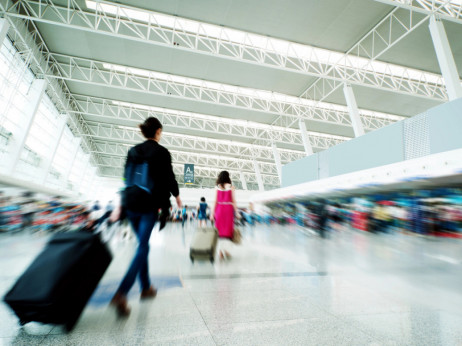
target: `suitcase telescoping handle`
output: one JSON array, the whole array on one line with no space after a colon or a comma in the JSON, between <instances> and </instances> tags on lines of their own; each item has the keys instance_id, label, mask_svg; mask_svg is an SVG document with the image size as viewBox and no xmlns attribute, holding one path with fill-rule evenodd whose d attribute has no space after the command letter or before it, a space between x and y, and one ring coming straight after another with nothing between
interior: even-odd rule
<instances>
[{"instance_id":1,"label":"suitcase telescoping handle","mask_svg":"<svg viewBox=\"0 0 462 346\"><path fill-rule=\"evenodd\" d=\"M109 219L106 219L102 222L101 222L97 228L94 233L100 235L100 238L103 243L106 243L110 241L115 235L117 230L120 223L119 221L114 222L110 222Z\"/></svg>"}]
</instances>

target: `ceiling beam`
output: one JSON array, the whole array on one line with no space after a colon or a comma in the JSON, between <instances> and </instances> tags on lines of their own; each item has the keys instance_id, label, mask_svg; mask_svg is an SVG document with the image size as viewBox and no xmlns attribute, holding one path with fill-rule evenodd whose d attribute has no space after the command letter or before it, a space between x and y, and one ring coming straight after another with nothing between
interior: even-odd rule
<instances>
[{"instance_id":1,"label":"ceiling beam","mask_svg":"<svg viewBox=\"0 0 462 346\"><path fill-rule=\"evenodd\" d=\"M444 101L447 99L442 80L437 84L426 82L425 72L414 70L414 74L421 74L415 78L406 73L407 67L398 73L393 72L396 65L384 63L384 68L380 70L369 64L366 58L365 64L352 63L352 59L359 58L324 49L321 50L308 46L239 31L244 41L238 42L230 38L230 29L218 26L213 26L221 33L216 37L207 34L205 27L211 25L195 21L197 28L195 32L185 28L181 18L170 16L173 22L171 27L160 24L156 17L157 13L112 2L98 2L93 12L83 10L76 0L67 0L67 7L54 4L51 0L19 0L6 11L5 15L36 21L122 38L179 49L226 59L238 61L322 78L404 94ZM266 43L259 46L252 42L252 38ZM275 47L284 45L284 53ZM134 13L138 13L138 18L133 19ZM378 41L376 45L382 45L383 41Z\"/></svg>"},{"instance_id":2,"label":"ceiling beam","mask_svg":"<svg viewBox=\"0 0 462 346\"><path fill-rule=\"evenodd\" d=\"M351 56L364 57L370 59L370 64L369 68L373 68L372 63L420 26L428 20L429 16L422 15L421 13L412 9L403 14L397 6L390 12L345 53L343 59L347 60ZM314 82L299 96L308 99L316 100L320 102L324 100L336 90L342 87L344 83L341 81L323 78L319 78ZM442 78L438 81L442 84Z\"/></svg>"},{"instance_id":3,"label":"ceiling beam","mask_svg":"<svg viewBox=\"0 0 462 346\"><path fill-rule=\"evenodd\" d=\"M375 1L406 9L410 11L418 12L424 14L429 15L433 14L437 15L441 18L450 21L461 24L462 22L462 3L457 3L452 0L375 0Z\"/></svg>"},{"instance_id":4,"label":"ceiling beam","mask_svg":"<svg viewBox=\"0 0 462 346\"><path fill-rule=\"evenodd\" d=\"M252 159L257 158L263 161L273 162L273 155L271 147L221 140L163 132L161 144L169 149L189 151L202 153L219 154L233 158L242 157L248 159ZM139 130L122 127L116 125L88 122L89 136L93 137L98 146L101 151L101 144L105 144L108 153L124 154L123 149L117 143L132 145L142 142L144 139L141 135ZM281 159L283 163L288 163L305 157L304 151L280 149Z\"/></svg>"},{"instance_id":5,"label":"ceiling beam","mask_svg":"<svg viewBox=\"0 0 462 346\"><path fill-rule=\"evenodd\" d=\"M257 140L257 144L270 146L272 141L280 143L301 146L302 138L299 130L270 125L251 121L207 115L170 109L138 105L106 99L74 94L75 102L79 108L79 112L102 121L111 122L115 120L122 120L135 126L149 117L157 117L166 129L185 130L219 135L229 139ZM349 137L338 136L309 131L310 140L312 146L321 150L329 148L350 139Z\"/></svg>"},{"instance_id":6,"label":"ceiling beam","mask_svg":"<svg viewBox=\"0 0 462 346\"><path fill-rule=\"evenodd\" d=\"M277 94L263 90L250 89L215 83L211 84L204 81L189 79L178 81L175 76L166 74L123 66L109 64L95 60L79 58L65 55L51 53L46 56L49 68L46 73L47 77L99 86L109 87L123 90L163 96L186 100L260 112L267 114L283 115L278 123L273 125L285 127L295 120L308 120L351 127L351 122L346 107L332 104L323 104L315 107L311 105L310 101L282 94ZM379 128L390 124L404 117L365 110L360 110L360 114L366 127Z\"/></svg>"},{"instance_id":7,"label":"ceiling beam","mask_svg":"<svg viewBox=\"0 0 462 346\"><path fill-rule=\"evenodd\" d=\"M205 167L195 166L195 176L202 178L208 178L216 180L219 174L222 170L218 168ZM123 176L123 167L117 167L104 164L99 166L101 167L103 176L119 178ZM272 188L280 187L279 176L268 175L262 174L262 178L265 186ZM181 164L173 164L174 174L178 177L182 177L184 173L184 166ZM247 183L256 183L256 177L254 173L243 173ZM239 181L240 172L236 170L231 170L230 168L229 172L232 180Z\"/></svg>"},{"instance_id":8,"label":"ceiling beam","mask_svg":"<svg viewBox=\"0 0 462 346\"><path fill-rule=\"evenodd\" d=\"M172 158L172 163L179 164L194 164L198 166L219 168L223 170L228 170L228 169L241 171L249 173L254 173L253 161L249 159L242 159L238 160L217 154L218 155L203 154L192 152L184 152L176 150L169 150ZM109 164L113 163L114 165L123 167L125 165L126 155L112 154L107 153L100 149L98 152L101 158L101 163L105 164ZM276 175L278 174L274 163L262 161L259 161L260 168L262 173L270 175Z\"/></svg>"}]
</instances>

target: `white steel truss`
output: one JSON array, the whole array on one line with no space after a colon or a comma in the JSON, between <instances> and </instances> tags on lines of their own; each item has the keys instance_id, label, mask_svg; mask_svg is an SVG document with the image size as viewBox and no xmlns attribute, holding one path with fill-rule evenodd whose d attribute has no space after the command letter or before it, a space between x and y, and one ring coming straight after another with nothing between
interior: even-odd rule
<instances>
[{"instance_id":1,"label":"white steel truss","mask_svg":"<svg viewBox=\"0 0 462 346\"><path fill-rule=\"evenodd\" d=\"M200 167L213 167L222 170L229 170L246 172L250 174L254 172L252 160L236 160L222 156L202 154L187 152L182 152L174 150L169 150L172 158L172 164L193 164ZM110 155L100 151L100 161L102 166L124 167L126 156ZM267 162L259 162L260 170L264 174L277 176L277 173L275 165Z\"/></svg>"},{"instance_id":2,"label":"white steel truss","mask_svg":"<svg viewBox=\"0 0 462 346\"><path fill-rule=\"evenodd\" d=\"M74 94L75 102L79 107L79 112L94 117L109 121L116 119L123 120L127 120L136 124L151 116L159 119L162 124L166 127L181 129L195 130L207 133L220 134L228 138L232 137L250 140L258 139L258 144L264 145L265 144L269 145L272 141L294 145L302 145L301 135L299 130L264 124L245 120L233 119L162 108L140 105L112 100ZM351 138L346 137L331 135L315 132L308 132L312 146L321 149L327 149Z\"/></svg>"},{"instance_id":3,"label":"white steel truss","mask_svg":"<svg viewBox=\"0 0 462 346\"><path fill-rule=\"evenodd\" d=\"M195 171L194 173L195 177L213 179L212 182L216 180L219 173L222 170L218 168L205 167L201 167L195 166ZM116 178L121 178L123 175L123 167L116 167L109 165L100 165L103 176L107 177ZM279 179L277 176L269 175L262 174L262 178L265 185L272 188L276 187L280 187ZM173 169L175 174L178 178L183 176L184 172L184 166L181 164L173 164ZM255 174L249 173L243 173L247 183L251 183L255 184L257 182ZM228 170L231 176L231 178L237 182L239 181L240 172L233 170ZM209 187L216 185L212 183Z\"/></svg>"},{"instance_id":4,"label":"white steel truss","mask_svg":"<svg viewBox=\"0 0 462 346\"><path fill-rule=\"evenodd\" d=\"M273 162L274 160L271 147L262 146L245 143L183 135L163 132L162 137L162 145L172 150L189 151L198 153L213 154L217 154L229 157L252 159L256 158L262 161L266 161ZM127 128L115 125L98 123L88 122L89 136L92 136L97 143L98 148L108 154L125 155L126 151L118 143L131 144L131 145L139 143L144 140L141 136L139 130ZM296 150L280 149L281 159L283 163L288 163L306 157L303 150L298 151ZM101 141L106 141L105 146L101 147Z\"/></svg>"},{"instance_id":5,"label":"white steel truss","mask_svg":"<svg viewBox=\"0 0 462 346\"><path fill-rule=\"evenodd\" d=\"M373 70L378 65L384 68L383 64L375 60L429 19L429 16L423 16L412 9L403 14L397 6L384 18L347 51L337 63L341 63L353 57L364 57L369 59L368 68ZM315 82L310 85L299 97L314 100L321 103L335 91L345 85L342 81L324 78L318 78ZM418 74L415 74L415 70L411 70L401 69L401 73L410 78L418 78ZM436 80L434 74L426 81L436 83L441 86L442 80L440 75ZM424 72L423 76L428 76ZM330 69L335 68L332 65ZM287 125L292 126L293 124Z\"/></svg>"},{"instance_id":6,"label":"white steel truss","mask_svg":"<svg viewBox=\"0 0 462 346\"><path fill-rule=\"evenodd\" d=\"M346 107L330 104L324 104L314 107L311 101L287 95L273 93L268 91L243 88L228 85L195 80L172 75L105 63L97 61L58 54L48 53L46 57L50 68L45 75L49 78L55 78L133 91L179 98L243 109L279 115L283 115L278 123L273 125L285 127L299 119L317 121L350 127L351 123ZM361 110L360 114L366 127L375 129L385 126L403 118L401 116Z\"/></svg>"},{"instance_id":7,"label":"white steel truss","mask_svg":"<svg viewBox=\"0 0 462 346\"><path fill-rule=\"evenodd\" d=\"M367 68L373 70L376 63L374 61L429 19L429 16L423 16L418 12L412 9L406 13L399 11L399 8L395 8L371 30L346 52L342 59L344 62L352 56L359 56L368 58L369 60ZM322 101L343 85L342 81L330 79L320 78L307 89L301 96L305 98ZM410 79L419 78L418 75L414 74L414 70L401 69L403 75ZM439 85L443 85L443 81L441 75L437 80L425 78L422 81L435 83Z\"/></svg>"},{"instance_id":8,"label":"white steel truss","mask_svg":"<svg viewBox=\"0 0 462 346\"><path fill-rule=\"evenodd\" d=\"M439 16L443 19L459 23L462 23L462 2L455 0L374 0L376 1L403 8L407 9L411 11L420 12L426 14L435 14Z\"/></svg>"},{"instance_id":9,"label":"white steel truss","mask_svg":"<svg viewBox=\"0 0 462 346\"><path fill-rule=\"evenodd\" d=\"M84 11L76 0L67 0L67 6L58 6L50 0L19 0L7 10L7 15L25 19L70 27L82 30L187 50L228 59L241 61L333 80L443 101L447 99L441 77L416 70L381 62L380 64L367 58L330 51L231 29L183 19L172 16L162 22L157 13L111 2L99 1L93 3L93 12ZM378 46L383 44L383 39L376 42ZM240 39L236 40L237 35Z\"/></svg>"}]
</instances>

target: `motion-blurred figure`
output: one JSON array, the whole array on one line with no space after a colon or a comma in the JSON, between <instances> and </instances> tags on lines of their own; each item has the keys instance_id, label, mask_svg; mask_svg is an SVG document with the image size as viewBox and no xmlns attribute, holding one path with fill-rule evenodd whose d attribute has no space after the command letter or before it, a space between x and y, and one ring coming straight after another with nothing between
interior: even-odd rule
<instances>
[{"instance_id":1,"label":"motion-blurred figure","mask_svg":"<svg viewBox=\"0 0 462 346\"><path fill-rule=\"evenodd\" d=\"M207 205L205 197L201 197L199 206L197 210L198 213L199 227L206 227L207 219L207 213L208 205Z\"/></svg>"}]
</instances>

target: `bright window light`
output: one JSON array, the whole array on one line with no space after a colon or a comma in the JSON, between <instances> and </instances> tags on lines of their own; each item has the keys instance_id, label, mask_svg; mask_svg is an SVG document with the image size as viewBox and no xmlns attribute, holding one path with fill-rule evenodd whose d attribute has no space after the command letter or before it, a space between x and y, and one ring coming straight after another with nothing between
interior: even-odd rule
<instances>
[{"instance_id":1,"label":"bright window light","mask_svg":"<svg viewBox=\"0 0 462 346\"><path fill-rule=\"evenodd\" d=\"M86 0L86 5L89 9L118 17L158 26L176 31L194 35L198 35L209 38L257 48L291 57L304 59L324 64L339 64L347 67L364 69L373 72L386 74L398 77L403 77L422 82L430 83L443 86L442 76L401 66L368 59L351 55L346 57L343 53L309 46L264 36L191 20L145 10L116 5L106 2L98 2ZM462 0L454 0L453 3L460 4Z\"/></svg>"}]
</instances>

